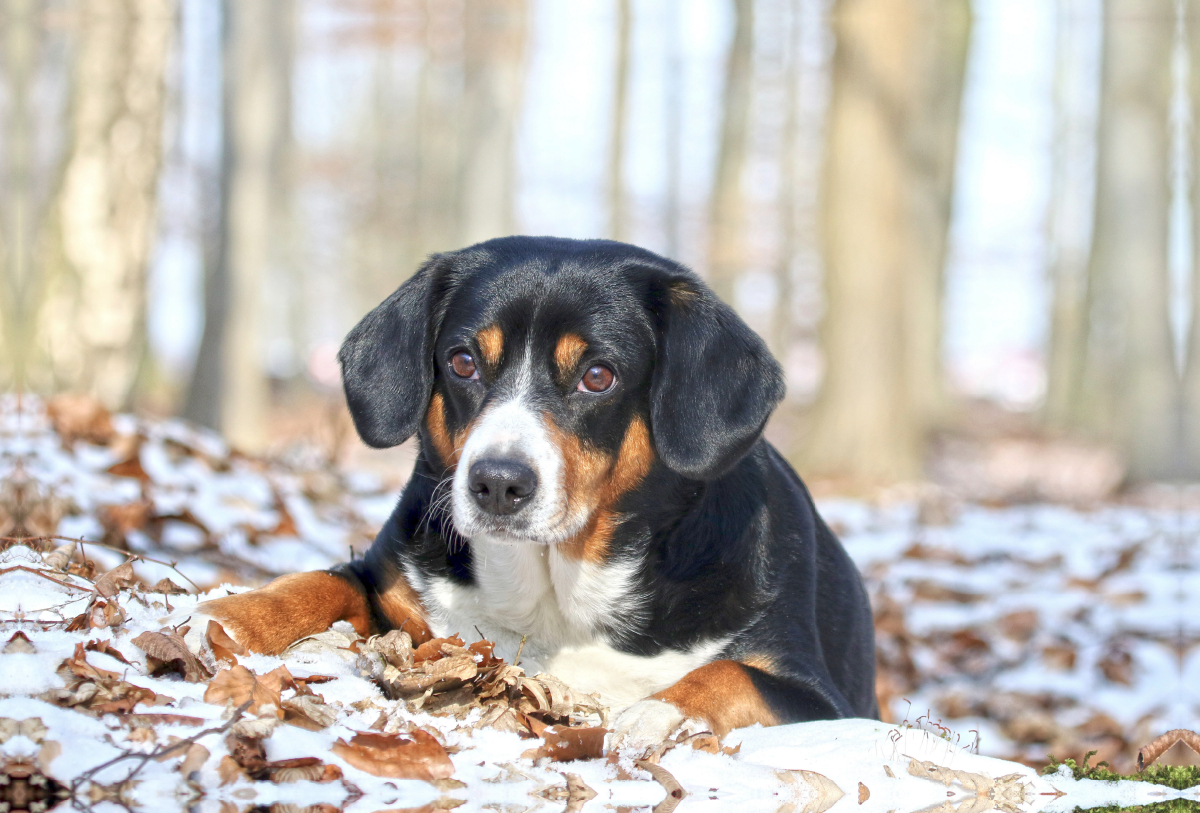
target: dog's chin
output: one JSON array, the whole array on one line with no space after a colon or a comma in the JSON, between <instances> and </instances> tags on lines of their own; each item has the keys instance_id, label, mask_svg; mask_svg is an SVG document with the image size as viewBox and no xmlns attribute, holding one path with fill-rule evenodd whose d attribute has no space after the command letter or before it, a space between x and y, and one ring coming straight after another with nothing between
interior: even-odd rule
<instances>
[{"instance_id":1,"label":"dog's chin","mask_svg":"<svg viewBox=\"0 0 1200 813\"><path fill-rule=\"evenodd\" d=\"M462 511L456 504L453 513L454 525L459 535L469 540L485 540L493 543L515 546L553 546L573 537L578 532L577 523L557 523L552 527L541 527L543 523L532 523L518 514L510 519L488 515L471 508Z\"/></svg>"}]
</instances>

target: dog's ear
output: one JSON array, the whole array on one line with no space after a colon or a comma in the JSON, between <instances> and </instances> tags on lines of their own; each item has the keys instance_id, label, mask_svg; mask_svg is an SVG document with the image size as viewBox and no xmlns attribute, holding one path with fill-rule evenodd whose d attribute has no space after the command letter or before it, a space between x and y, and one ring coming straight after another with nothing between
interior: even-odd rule
<instances>
[{"instance_id":1,"label":"dog's ear","mask_svg":"<svg viewBox=\"0 0 1200 813\"><path fill-rule=\"evenodd\" d=\"M432 350L435 333L435 290L441 257L435 255L383 302L363 318L348 334L339 351L345 395L357 431L367 445L377 448L396 447L414 434L428 406L434 377Z\"/></svg>"},{"instance_id":2,"label":"dog's ear","mask_svg":"<svg viewBox=\"0 0 1200 813\"><path fill-rule=\"evenodd\" d=\"M728 471L757 441L769 416L785 391L782 370L763 342L737 314L696 277L684 270L657 280L655 297L659 331L658 352L651 388L651 423L656 451L669 468L689 478L708 481Z\"/></svg>"}]
</instances>

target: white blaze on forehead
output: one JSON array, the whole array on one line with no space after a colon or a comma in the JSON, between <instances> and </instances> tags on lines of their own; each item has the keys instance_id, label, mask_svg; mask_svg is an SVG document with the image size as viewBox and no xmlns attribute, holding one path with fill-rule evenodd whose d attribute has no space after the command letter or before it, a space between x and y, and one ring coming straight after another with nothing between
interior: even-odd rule
<instances>
[{"instance_id":1,"label":"white blaze on forehead","mask_svg":"<svg viewBox=\"0 0 1200 813\"><path fill-rule=\"evenodd\" d=\"M487 459L516 460L531 467L537 478L537 487L530 502L515 517L532 541L552 542L551 536L561 523L566 504L563 483L564 462L560 448L553 442L543 418L529 404L532 356L527 349L520 374L508 399L485 409L465 442L453 482L453 505L455 525L458 531L469 538L479 530L482 517L471 495L469 484L470 468L476 462Z\"/></svg>"}]
</instances>

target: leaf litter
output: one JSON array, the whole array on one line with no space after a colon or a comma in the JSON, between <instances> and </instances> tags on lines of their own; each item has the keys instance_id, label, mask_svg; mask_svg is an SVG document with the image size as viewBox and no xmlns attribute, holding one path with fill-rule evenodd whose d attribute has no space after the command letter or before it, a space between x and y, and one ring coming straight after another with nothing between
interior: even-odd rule
<instances>
[{"instance_id":1,"label":"leaf litter","mask_svg":"<svg viewBox=\"0 0 1200 813\"><path fill-rule=\"evenodd\" d=\"M161 628L156 619L199 600L262 583L280 572L328 566L365 547L395 497L380 486L309 461L254 459L232 452L218 439L177 422L109 416L83 404L49 407L0 398L0 530L0 626L6 633L0 653L47 664L39 681L23 686L0 681L0 726L50 718L38 704L78 718L53 718L38 762L8 752L15 737L0 746L0 766L39 765L64 787L108 760L116 763L87 777L89 798L112 798L137 806L159 764L198 797L245 799L252 788L313 785L303 803L348 810L363 799L400 808L434 804L459 779L476 788L502 765L525 765L507 779L539 797L581 805L599 787L610 803L657 798L643 789L657 766L689 785L772 787L811 810L859 784L790 766L758 775L739 749L753 739L682 733L657 747L643 764L601 757L608 709L549 674L531 675L495 656L491 643L451 636L415 646L403 630L363 641L346 628L312 637L278 658L246 653L214 622L204 632L205 649L193 654L182 641L187 629ZM1031 693L1018 688L971 697L971 686L1038 658L1059 673L1090 669L1113 687L1143 687L1146 639L1171 645L1153 624L1116 629L1116 613L1064 618L1063 602L1037 601L1030 594L1056 583L1109 607L1136 608L1154 602L1154 571L1146 562L1171 547L1158 514L1149 509L966 508L952 526L925 528L892 505L825 504L866 576L877 612L884 707L894 715L907 696L937 707L935 714L986 726L988 750L1025 759L1063 730L1094 731L1136 748L1139 735L1109 707L1078 724L1080 706L1106 702L1093 691ZM930 737L949 749L924 762L949 770L947 754L973 759L969 742L949 743L933 711L891 728L861 734L886 743L888 731ZM1094 555L1054 553L1055 546L1026 539L1038 524L1065 524L1089 538ZM1014 571L1038 587L1001 602L1000 590L1012 591ZM1089 653L1088 629L1113 629L1096 656ZM870 780L867 805L887 796ZM1190 654L1192 630L1185 627L1182 648ZM137 780L122 779L140 758ZM178 586L199 581L200 595ZM292 798L280 789L262 798ZM1027 527L1010 527L1016 513ZM999 783L995 770L978 774Z\"/></svg>"}]
</instances>

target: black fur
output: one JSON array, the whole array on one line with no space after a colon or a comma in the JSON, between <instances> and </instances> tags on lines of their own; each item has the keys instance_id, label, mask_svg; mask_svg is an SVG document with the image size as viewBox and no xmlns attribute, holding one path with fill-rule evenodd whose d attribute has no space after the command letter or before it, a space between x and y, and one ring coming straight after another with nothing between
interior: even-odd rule
<instances>
[{"instance_id":1,"label":"black fur","mask_svg":"<svg viewBox=\"0 0 1200 813\"><path fill-rule=\"evenodd\" d=\"M512 237L435 257L351 332L341 352L347 398L356 425L368 445L390 447L419 432L422 443L414 475L367 557L347 567L368 588L396 557L425 573L468 583L473 579L470 542L459 537L447 512L429 509L450 473L433 450L423 418L433 393L442 394L450 432L462 430L488 403L513 387L514 354L549 354L564 329L587 338L588 350L574 376L563 380L547 373L531 384L538 407L560 427L598 449L615 453L635 416L650 427L656 458L647 476L615 506L624 519L610 541L609 560L640 561L640 586L651 598L649 619L630 618L630 608L612 607L611 645L630 654L653 655L719 636L734 636L722 658L767 658L775 664L772 675L751 669L754 685L784 721L875 715L873 626L869 605L857 570L817 512L803 483L760 432L783 393L782 371L759 338L689 270L649 252L616 242ZM577 376L600 359L617 371L617 386L604 396L576 396ZM501 361L488 368L474 342L479 330L499 324L507 338ZM450 357L463 347L481 361L480 381L463 380L447 373Z\"/></svg>"}]
</instances>

